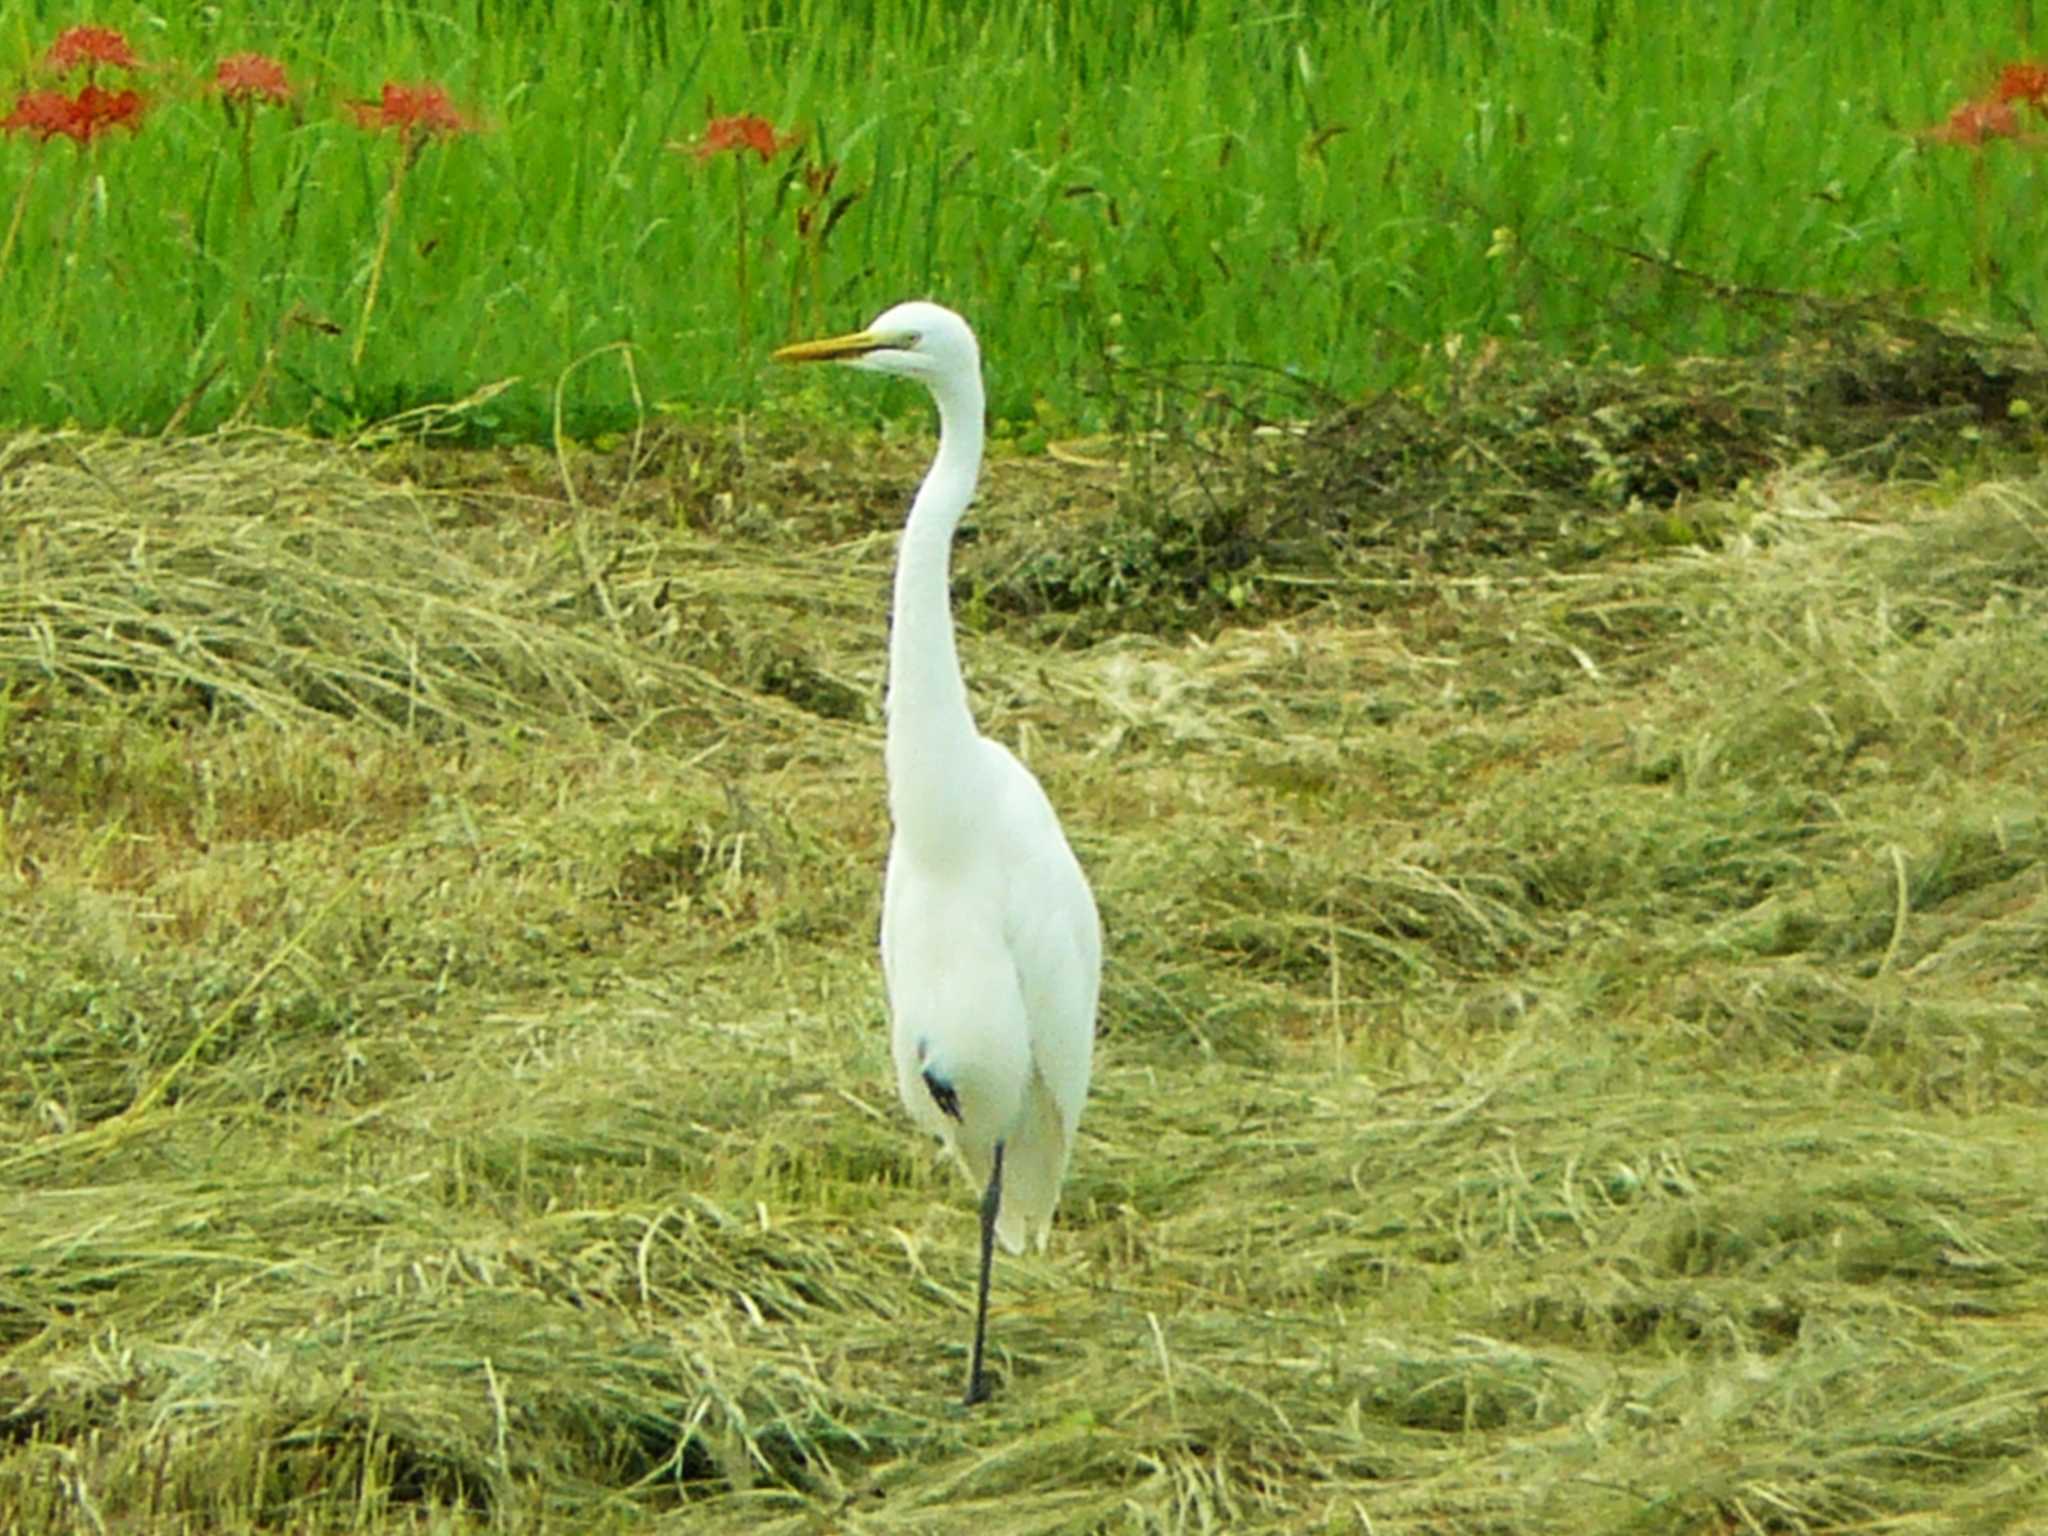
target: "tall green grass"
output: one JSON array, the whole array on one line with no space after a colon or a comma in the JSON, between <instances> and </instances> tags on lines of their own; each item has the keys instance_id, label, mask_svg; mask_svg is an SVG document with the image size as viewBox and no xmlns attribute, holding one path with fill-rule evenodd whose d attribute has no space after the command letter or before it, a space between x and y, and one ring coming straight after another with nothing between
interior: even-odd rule
<instances>
[{"instance_id":1,"label":"tall green grass","mask_svg":"<svg viewBox=\"0 0 2048 1536\"><path fill-rule=\"evenodd\" d=\"M1251 393L1313 387L1351 393L1416 380L1449 339L1528 338L1569 353L1647 357L1752 344L1776 322L1678 269L1749 287L1841 294L1880 291L2039 330L2048 305L2035 219L2048 159L2025 143L1962 150L1915 136L2030 45L2031 6L1904 2L1877 28L1853 0L1641 5L1632 0L1283 6L1233 0L949 7L923 0L717 6L227 4L204 8L23 6L0 31L0 62L24 84L58 27L85 19L125 27L146 59L153 109L139 136L46 153L1 300L0 412L19 421L153 428L247 418L335 429L517 377L469 419L474 430L525 436L564 426L597 433L654 404L694 413L759 404L769 392L818 386L764 378L760 354L785 331L855 324L895 297L928 293L971 313L993 357L996 416L1063 427L1107 423L1106 364L1180 367ZM363 131L339 108L389 79L440 78L477 115L481 131L427 147L411 177L361 366L348 364L395 144ZM700 134L708 106L803 132L801 149L746 168L754 337L739 345L734 165L669 151ZM245 201L234 137L202 82L223 52L275 52L303 85L300 106L257 123ZM812 265L794 231L805 166L840 165L832 198L855 192ZM17 138L0 146L9 206L37 151Z\"/></svg>"}]
</instances>

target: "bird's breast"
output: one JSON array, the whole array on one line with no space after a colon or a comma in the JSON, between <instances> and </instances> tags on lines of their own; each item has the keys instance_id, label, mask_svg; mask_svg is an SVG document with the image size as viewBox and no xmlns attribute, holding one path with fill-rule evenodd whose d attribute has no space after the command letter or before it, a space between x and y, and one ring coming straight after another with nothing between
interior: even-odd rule
<instances>
[{"instance_id":1,"label":"bird's breast","mask_svg":"<svg viewBox=\"0 0 2048 1536\"><path fill-rule=\"evenodd\" d=\"M1005 944L999 887L970 879L948 879L923 870L898 847L892 854L884 901L882 948L899 1090L915 1121L949 1140L989 1144L1006 1136L1021 1114L1031 1069L1029 1034L1016 968Z\"/></svg>"}]
</instances>

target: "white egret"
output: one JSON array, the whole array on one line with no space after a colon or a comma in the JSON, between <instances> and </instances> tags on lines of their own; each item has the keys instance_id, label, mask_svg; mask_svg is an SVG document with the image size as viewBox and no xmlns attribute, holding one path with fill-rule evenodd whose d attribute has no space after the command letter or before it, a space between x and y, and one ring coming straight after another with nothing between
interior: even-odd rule
<instances>
[{"instance_id":1,"label":"white egret","mask_svg":"<svg viewBox=\"0 0 2048 1536\"><path fill-rule=\"evenodd\" d=\"M1090 889L1040 783L1009 750L976 730L957 656L949 595L950 542L976 486L984 441L984 395L976 336L958 315L933 303L911 302L888 309L861 332L784 347L774 355L787 362L829 361L920 380L937 402L939 449L911 507L897 558L889 651L885 757L893 830L884 889L881 948L899 1093L914 1123L938 1136L982 1190L979 1283L965 1400L971 1405L988 1396L983 1361L993 1242L1017 1254L1030 1238L1043 1251L1088 1087L1100 974L1100 925Z\"/></svg>"}]
</instances>

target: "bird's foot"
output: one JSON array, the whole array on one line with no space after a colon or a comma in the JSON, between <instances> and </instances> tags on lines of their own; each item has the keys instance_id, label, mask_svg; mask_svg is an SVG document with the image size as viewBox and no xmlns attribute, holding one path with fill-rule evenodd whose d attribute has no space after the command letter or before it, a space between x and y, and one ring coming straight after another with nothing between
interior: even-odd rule
<instances>
[{"instance_id":1,"label":"bird's foot","mask_svg":"<svg viewBox=\"0 0 2048 1536\"><path fill-rule=\"evenodd\" d=\"M964 1397L963 1406L972 1407L987 1400L992 1394L992 1384L985 1373L977 1371L970 1377Z\"/></svg>"}]
</instances>

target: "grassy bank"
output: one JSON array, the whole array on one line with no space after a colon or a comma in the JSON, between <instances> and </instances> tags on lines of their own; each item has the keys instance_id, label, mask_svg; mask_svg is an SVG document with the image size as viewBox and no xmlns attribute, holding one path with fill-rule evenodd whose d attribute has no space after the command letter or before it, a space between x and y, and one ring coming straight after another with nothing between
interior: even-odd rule
<instances>
[{"instance_id":1,"label":"grassy bank","mask_svg":"<svg viewBox=\"0 0 2048 1536\"><path fill-rule=\"evenodd\" d=\"M1627 359L1734 348L1771 334L1787 317L1767 296L1733 307L1691 272L1758 290L1890 293L2039 331L2045 294L2033 233L2043 171L2036 143L1935 144L1919 134L2029 47L2029 6L1895 6L1879 32L1849 0L1744 7L1523 3L1269 9L1205 0L1158 6L832 7L259 6L232 1L196 10L17 8L0 52L23 85L58 27L86 19L124 26L143 61L144 121L80 151L17 134L1 145L21 231L10 262L0 412L15 421L154 429L235 421L342 429L516 379L463 417L481 435L598 434L666 405L689 414L764 403L759 353L788 332L854 323L904 294L930 294L968 309L991 346L995 414L1018 433L1108 424L1104 365L1121 362L1297 407L1301 390L1363 391L1435 376L1443 351L1502 338ZM347 112L388 79L443 81L473 126L419 152L383 236L400 144ZM288 69L295 100L231 122L206 83L218 58L248 48L275 54ZM802 140L764 164L747 152L696 160L708 110L757 114Z\"/></svg>"}]
</instances>

